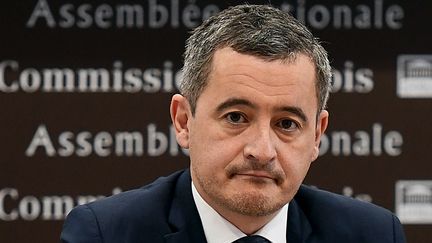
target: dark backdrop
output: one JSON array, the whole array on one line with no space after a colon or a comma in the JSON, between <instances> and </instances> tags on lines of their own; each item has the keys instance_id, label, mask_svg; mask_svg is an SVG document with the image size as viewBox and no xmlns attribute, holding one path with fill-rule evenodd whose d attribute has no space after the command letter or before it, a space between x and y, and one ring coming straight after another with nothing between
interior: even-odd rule
<instances>
[{"instance_id":1,"label":"dark backdrop","mask_svg":"<svg viewBox=\"0 0 432 243\"><path fill-rule=\"evenodd\" d=\"M0 102L1 106L0 131L0 242L57 242L64 218L73 206L115 193L144 185L157 177L188 166L188 158L175 142L169 119L169 103L171 95L177 91L185 39L189 31L207 17L228 6L240 3L233 1L184 1L180 0L116 1L65 1L41 0L37 1L11 1L0 3ZM338 193L375 203L397 213L404 225L409 242L429 242L432 237L432 167L430 163L432 111L432 31L429 18L432 5L429 1L325 1L298 0L294 1L270 1L274 5L292 13L309 27L323 42L330 55L334 69L333 90L329 104L330 126L322 142L320 158L314 163L305 183ZM247 1L251 3L261 3L269 1Z\"/></svg>"}]
</instances>

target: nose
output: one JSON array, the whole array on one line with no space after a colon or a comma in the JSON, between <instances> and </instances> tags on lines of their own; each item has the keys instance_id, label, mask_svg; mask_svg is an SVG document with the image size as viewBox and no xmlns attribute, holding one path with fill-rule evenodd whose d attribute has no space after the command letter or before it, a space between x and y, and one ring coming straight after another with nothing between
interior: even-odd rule
<instances>
[{"instance_id":1,"label":"nose","mask_svg":"<svg viewBox=\"0 0 432 243\"><path fill-rule=\"evenodd\" d=\"M264 126L257 126L251 129L249 135L247 139L248 141L244 148L244 155L246 159L262 164L267 164L271 162L276 158L275 137L269 124Z\"/></svg>"}]
</instances>

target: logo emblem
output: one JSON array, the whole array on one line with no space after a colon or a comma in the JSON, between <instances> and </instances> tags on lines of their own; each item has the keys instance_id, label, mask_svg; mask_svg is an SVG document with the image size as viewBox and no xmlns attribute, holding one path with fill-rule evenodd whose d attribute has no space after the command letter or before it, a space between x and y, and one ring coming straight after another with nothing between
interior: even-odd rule
<instances>
[{"instance_id":1,"label":"logo emblem","mask_svg":"<svg viewBox=\"0 0 432 243\"><path fill-rule=\"evenodd\" d=\"M432 224L432 180L401 180L396 183L396 203L395 207L396 211L396 214L402 223L407 224Z\"/></svg>"},{"instance_id":2,"label":"logo emblem","mask_svg":"<svg viewBox=\"0 0 432 243\"><path fill-rule=\"evenodd\" d=\"M401 98L432 98L432 55L399 55L397 61L397 95Z\"/></svg>"}]
</instances>

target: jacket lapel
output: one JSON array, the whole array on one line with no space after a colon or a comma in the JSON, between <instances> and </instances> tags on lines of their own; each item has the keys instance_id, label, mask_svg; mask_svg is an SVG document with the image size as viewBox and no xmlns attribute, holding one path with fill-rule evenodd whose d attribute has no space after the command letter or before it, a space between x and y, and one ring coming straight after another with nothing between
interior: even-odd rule
<instances>
[{"instance_id":1,"label":"jacket lapel","mask_svg":"<svg viewBox=\"0 0 432 243\"><path fill-rule=\"evenodd\" d=\"M169 243L188 242L206 242L205 236L201 221L193 199L191 187L191 179L189 170L185 170L183 174L179 178L175 190L170 211L169 212L168 221L172 228L173 233L165 235L165 242Z\"/></svg>"},{"instance_id":2,"label":"jacket lapel","mask_svg":"<svg viewBox=\"0 0 432 243\"><path fill-rule=\"evenodd\" d=\"M306 243L312 232L312 229L308 219L301 208L299 204L298 195L289 204L288 214L287 233L287 243Z\"/></svg>"}]
</instances>

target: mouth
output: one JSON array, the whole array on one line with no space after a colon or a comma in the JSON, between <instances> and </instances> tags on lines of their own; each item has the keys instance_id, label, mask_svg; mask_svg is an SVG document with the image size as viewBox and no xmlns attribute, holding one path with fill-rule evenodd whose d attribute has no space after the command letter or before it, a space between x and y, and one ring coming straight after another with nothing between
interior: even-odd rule
<instances>
[{"instance_id":1,"label":"mouth","mask_svg":"<svg viewBox=\"0 0 432 243\"><path fill-rule=\"evenodd\" d=\"M235 176L239 176L239 177L247 179L262 180L276 180L275 178L268 173L263 171L247 171L249 172L244 172L236 173Z\"/></svg>"},{"instance_id":2,"label":"mouth","mask_svg":"<svg viewBox=\"0 0 432 243\"><path fill-rule=\"evenodd\" d=\"M253 166L249 166L245 165L244 166L238 165L240 166L232 166L227 168L227 177L230 179L234 179L234 178L256 183L261 184L265 184L270 183L278 185L282 184L284 180L284 175L283 171L276 168L253 168Z\"/></svg>"}]
</instances>

